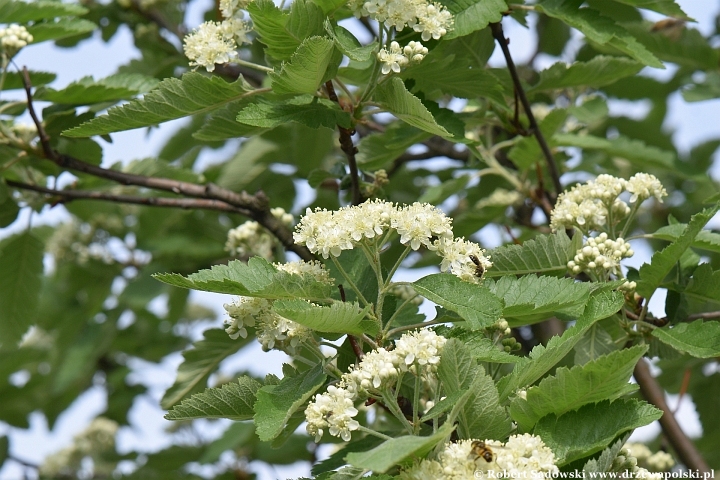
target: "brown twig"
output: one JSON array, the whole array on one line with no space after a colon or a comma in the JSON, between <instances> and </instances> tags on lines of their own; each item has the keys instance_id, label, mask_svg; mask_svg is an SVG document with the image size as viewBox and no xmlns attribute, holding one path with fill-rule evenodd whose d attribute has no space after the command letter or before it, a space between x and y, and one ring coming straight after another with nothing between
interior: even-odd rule
<instances>
[{"instance_id":1,"label":"brown twig","mask_svg":"<svg viewBox=\"0 0 720 480\"><path fill-rule=\"evenodd\" d=\"M30 80L27 68L23 67L22 74L23 82L27 97L28 110L37 129L44 157L61 167L114 181L121 184L138 186L156 190L166 191L190 197L223 202L230 208L234 207L236 212L246 211L248 216L260 224L278 238L285 248L296 253L304 260L315 260L316 258L307 248L295 244L289 229L270 213L269 200L265 194L261 191L252 196L246 192L237 193L220 187L212 183L201 185L164 178L151 177L112 170L93 165L70 156L61 154L52 149L50 139L34 109Z\"/></svg>"},{"instance_id":2,"label":"brown twig","mask_svg":"<svg viewBox=\"0 0 720 480\"><path fill-rule=\"evenodd\" d=\"M663 431L682 463L690 470L694 470L701 473L710 472L709 466L690 439L685 435L665 400L664 391L652 375L645 359L640 359L634 370L634 376L640 388L642 395L652 404L663 411L663 415L659 421Z\"/></svg>"},{"instance_id":3,"label":"brown twig","mask_svg":"<svg viewBox=\"0 0 720 480\"><path fill-rule=\"evenodd\" d=\"M681 405L683 399L689 387L692 374L692 370L690 368L686 368L683 375L683 379L681 385L678 395L677 405L672 412L674 416L679 409Z\"/></svg>"},{"instance_id":4,"label":"brown twig","mask_svg":"<svg viewBox=\"0 0 720 480\"><path fill-rule=\"evenodd\" d=\"M352 205L359 205L363 199L360 191L359 178L359 173L356 160L357 149L353 143L352 136L355 133L353 129L343 127L338 125L340 145L348 160L350 172L352 192ZM325 84L329 99L342 107L331 80L328 80Z\"/></svg>"},{"instance_id":5,"label":"brown twig","mask_svg":"<svg viewBox=\"0 0 720 480\"><path fill-rule=\"evenodd\" d=\"M523 88L516 68L510 53L507 40L504 35L502 24L498 23L490 23L492 35L499 44L504 55L510 74L512 78L515 90L522 104L529 121L529 126L532 133L536 138L546 160L555 190L556 195L562 192L558 169L551 151L539 127L533 114L528 100Z\"/></svg>"},{"instance_id":6,"label":"brown twig","mask_svg":"<svg viewBox=\"0 0 720 480\"><path fill-rule=\"evenodd\" d=\"M684 321L691 321L699 319L709 320L710 319L716 319L720 318L720 311L712 311L710 312L706 312L694 314L689 315Z\"/></svg>"}]
</instances>

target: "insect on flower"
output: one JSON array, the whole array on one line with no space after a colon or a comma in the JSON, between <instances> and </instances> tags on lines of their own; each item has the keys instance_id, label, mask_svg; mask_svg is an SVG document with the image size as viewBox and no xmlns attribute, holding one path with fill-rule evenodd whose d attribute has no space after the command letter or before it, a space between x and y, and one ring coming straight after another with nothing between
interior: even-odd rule
<instances>
[{"instance_id":1,"label":"insect on flower","mask_svg":"<svg viewBox=\"0 0 720 480\"><path fill-rule=\"evenodd\" d=\"M484 267L480 261L477 256L470 254L472 255L469 255L470 260L476 265L475 274L478 278L482 277L485 271Z\"/></svg>"},{"instance_id":2,"label":"insect on flower","mask_svg":"<svg viewBox=\"0 0 720 480\"><path fill-rule=\"evenodd\" d=\"M470 457L475 460L482 458L485 462L490 463L495 460L495 454L485 442L481 440L477 440L472 442L471 447Z\"/></svg>"}]
</instances>

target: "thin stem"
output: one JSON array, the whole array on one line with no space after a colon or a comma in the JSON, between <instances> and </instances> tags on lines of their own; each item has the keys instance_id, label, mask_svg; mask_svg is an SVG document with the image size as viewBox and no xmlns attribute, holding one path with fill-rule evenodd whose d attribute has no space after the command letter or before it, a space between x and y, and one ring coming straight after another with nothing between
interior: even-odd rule
<instances>
[{"instance_id":1,"label":"thin stem","mask_svg":"<svg viewBox=\"0 0 720 480\"><path fill-rule=\"evenodd\" d=\"M395 311L385 325L385 329L388 329L398 315L405 307L407 305L420 295L416 295L406 298L403 302ZM384 331L384 334L387 338L388 333Z\"/></svg>"},{"instance_id":2,"label":"thin stem","mask_svg":"<svg viewBox=\"0 0 720 480\"><path fill-rule=\"evenodd\" d=\"M699 319L704 319L704 320L720 318L720 311L712 311L710 312L699 313L693 314L688 316L685 321L691 321Z\"/></svg>"},{"instance_id":3,"label":"thin stem","mask_svg":"<svg viewBox=\"0 0 720 480\"><path fill-rule=\"evenodd\" d=\"M386 290L391 282L392 278L404 259L405 259L411 250L411 246L409 244L398 258L388 274L384 283L382 286L382 290Z\"/></svg>"},{"instance_id":4,"label":"thin stem","mask_svg":"<svg viewBox=\"0 0 720 480\"><path fill-rule=\"evenodd\" d=\"M483 147L477 146L476 149L479 155L494 173L504 178L518 190L525 191L521 182L516 176L512 174L498 162L496 158L492 155Z\"/></svg>"},{"instance_id":5,"label":"thin stem","mask_svg":"<svg viewBox=\"0 0 720 480\"><path fill-rule=\"evenodd\" d=\"M548 145L539 127L533 114L528 100L521 83L517 70L510 53L507 40L504 35L502 25L499 21L498 23L490 23L491 33L500 46L506 61L509 72L512 78L515 90L522 104L529 121L529 125L532 132L536 138L546 160L553 183L555 189L556 195L561 193L562 189L559 172L556 163Z\"/></svg>"},{"instance_id":6,"label":"thin stem","mask_svg":"<svg viewBox=\"0 0 720 480\"><path fill-rule=\"evenodd\" d=\"M232 63L239 65L243 65L256 70L268 73L274 72L274 69L261 65L251 62L237 58L233 60L232 59Z\"/></svg>"},{"instance_id":7,"label":"thin stem","mask_svg":"<svg viewBox=\"0 0 720 480\"><path fill-rule=\"evenodd\" d=\"M419 373L420 371L420 367L416 360L415 365L416 371L415 380L413 402L413 418L414 434L416 435L419 433L420 425L418 413L420 408L420 393L421 381Z\"/></svg>"},{"instance_id":8,"label":"thin stem","mask_svg":"<svg viewBox=\"0 0 720 480\"><path fill-rule=\"evenodd\" d=\"M407 430L409 434L414 434L414 428L407 419L402 412L396 399L395 395L388 395L385 389L384 391L383 389L382 394L383 403L388 409L404 426Z\"/></svg>"},{"instance_id":9,"label":"thin stem","mask_svg":"<svg viewBox=\"0 0 720 480\"><path fill-rule=\"evenodd\" d=\"M640 205L640 201L636 201L636 202L633 206L631 211L627 218L622 230L619 236L621 238L625 238L625 236L634 217L638 210Z\"/></svg>"},{"instance_id":10,"label":"thin stem","mask_svg":"<svg viewBox=\"0 0 720 480\"><path fill-rule=\"evenodd\" d=\"M350 172L352 191L352 205L359 205L363 200L360 190L359 177L359 171L357 166L356 155L358 151L353 142L352 137L355 132L353 128L348 128L338 125L340 146L347 158ZM332 80L328 80L325 85L330 100L338 104L342 108L332 82Z\"/></svg>"},{"instance_id":11,"label":"thin stem","mask_svg":"<svg viewBox=\"0 0 720 480\"><path fill-rule=\"evenodd\" d=\"M389 330L384 336L388 338L396 334L404 331L422 328L430 326L448 323L448 321L440 320L433 320L431 321L408 325L402 326Z\"/></svg>"},{"instance_id":12,"label":"thin stem","mask_svg":"<svg viewBox=\"0 0 720 480\"><path fill-rule=\"evenodd\" d=\"M358 431L361 431L368 434L381 438L385 440L392 440L392 437L368 428L361 425L358 426Z\"/></svg>"},{"instance_id":13,"label":"thin stem","mask_svg":"<svg viewBox=\"0 0 720 480\"><path fill-rule=\"evenodd\" d=\"M330 258L333 262L337 268L354 291L359 299L360 299L365 306L372 305L365 298L357 286L350 277L344 269L340 263L334 256L330 255Z\"/></svg>"}]
</instances>

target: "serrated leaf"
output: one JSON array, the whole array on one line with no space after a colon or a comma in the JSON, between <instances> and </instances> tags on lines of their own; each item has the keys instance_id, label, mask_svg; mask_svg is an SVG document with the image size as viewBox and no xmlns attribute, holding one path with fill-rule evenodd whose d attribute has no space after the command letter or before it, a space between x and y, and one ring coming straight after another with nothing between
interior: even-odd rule
<instances>
[{"instance_id":1,"label":"serrated leaf","mask_svg":"<svg viewBox=\"0 0 720 480\"><path fill-rule=\"evenodd\" d=\"M130 98L155 88L159 82L157 79L139 74L117 74L96 81L88 75L77 81L73 82L63 89L57 90L48 87L38 89L33 98L69 105L87 105L105 102L112 102Z\"/></svg>"},{"instance_id":2,"label":"serrated leaf","mask_svg":"<svg viewBox=\"0 0 720 480\"><path fill-rule=\"evenodd\" d=\"M720 270L713 272L712 267L708 264L701 264L693 273L693 275L685 288L681 293L703 303L709 303L720 304Z\"/></svg>"},{"instance_id":3,"label":"serrated leaf","mask_svg":"<svg viewBox=\"0 0 720 480\"><path fill-rule=\"evenodd\" d=\"M544 158L543 154L537 141L534 137L524 137L510 149L508 156L519 169L525 171ZM568 114L567 110L559 108L555 108L546 117L541 120L539 126L541 131L546 138L551 138L554 133L565 124Z\"/></svg>"},{"instance_id":4,"label":"serrated leaf","mask_svg":"<svg viewBox=\"0 0 720 480\"><path fill-rule=\"evenodd\" d=\"M590 329L587 333L575 346L575 356L574 360L576 365L583 365L600 357L615 351L619 348L615 343L611 335L601 326L596 323Z\"/></svg>"},{"instance_id":5,"label":"serrated leaf","mask_svg":"<svg viewBox=\"0 0 720 480\"><path fill-rule=\"evenodd\" d=\"M236 118L238 122L248 125L265 128L274 128L285 123L293 121L316 129L322 127L333 129L338 125L348 129L351 124L351 117L336 104L329 100L307 95L303 95L284 102L273 103L265 102L253 103L239 112Z\"/></svg>"},{"instance_id":6,"label":"serrated leaf","mask_svg":"<svg viewBox=\"0 0 720 480\"><path fill-rule=\"evenodd\" d=\"M538 82L529 89L539 91L581 86L588 87L598 87L610 84L622 78L637 74L644 67L640 63L626 58L605 56L599 55L586 62L576 62L569 65L563 62L559 62L540 72Z\"/></svg>"},{"instance_id":7,"label":"serrated leaf","mask_svg":"<svg viewBox=\"0 0 720 480\"><path fill-rule=\"evenodd\" d=\"M277 60L288 60L306 38L318 35L322 36L325 32L323 25L325 16L321 8L312 2L305 0L293 1L289 13L282 11L270 0L258 0L250 3L247 9L253 22L253 28L259 35L259 40L267 46L265 53Z\"/></svg>"},{"instance_id":8,"label":"serrated leaf","mask_svg":"<svg viewBox=\"0 0 720 480\"><path fill-rule=\"evenodd\" d=\"M477 363L473 357L470 350L457 339L450 339L445 343L438 368L438 376L446 393L451 394L461 391L470 390L470 397L458 413L458 434L460 438L504 438L509 434L512 428L511 421L505 410L501 405L497 389L494 382Z\"/></svg>"},{"instance_id":9,"label":"serrated leaf","mask_svg":"<svg viewBox=\"0 0 720 480\"><path fill-rule=\"evenodd\" d=\"M649 165L666 170L672 170L677 173L675 166L676 157L674 153L662 150L654 146L647 145L640 140L636 140L621 136L611 139L606 139L590 135L562 134L554 134L552 141L555 145L577 147L592 150L599 150L611 156L622 157L635 164L639 168L648 168Z\"/></svg>"},{"instance_id":10,"label":"serrated leaf","mask_svg":"<svg viewBox=\"0 0 720 480\"><path fill-rule=\"evenodd\" d=\"M253 407L256 400L256 393L262 386L259 382L247 376L239 377L238 382L231 382L215 388L209 388L182 401L179 405L176 405L163 417L168 420L187 420L201 418L226 418L237 421L252 419L254 412Z\"/></svg>"},{"instance_id":11,"label":"serrated leaf","mask_svg":"<svg viewBox=\"0 0 720 480\"><path fill-rule=\"evenodd\" d=\"M334 24L327 19L324 25L327 32L333 40L338 49L345 55L352 60L360 62L364 62L369 60L378 47L375 42L365 46L361 45L359 41L350 31L339 25Z\"/></svg>"},{"instance_id":12,"label":"serrated leaf","mask_svg":"<svg viewBox=\"0 0 720 480\"><path fill-rule=\"evenodd\" d=\"M328 70L336 71L342 57L336 49L333 41L327 38L315 36L305 39L287 62L283 63L279 71L272 72L268 75L272 80L272 90L279 95L286 95L315 94L322 83L328 79L327 74Z\"/></svg>"},{"instance_id":13,"label":"serrated leaf","mask_svg":"<svg viewBox=\"0 0 720 480\"><path fill-rule=\"evenodd\" d=\"M31 84L36 87L53 82L57 78L56 74L48 72L42 72L30 71L29 73ZM3 86L3 90L23 89L24 87L21 73L9 71L7 72Z\"/></svg>"},{"instance_id":14,"label":"serrated leaf","mask_svg":"<svg viewBox=\"0 0 720 480\"><path fill-rule=\"evenodd\" d=\"M694 69L714 71L720 59L720 54L697 29L685 27L677 35L668 35L661 31L652 31L646 22L625 23L623 27L627 30L658 57L663 60Z\"/></svg>"},{"instance_id":15,"label":"serrated leaf","mask_svg":"<svg viewBox=\"0 0 720 480\"><path fill-rule=\"evenodd\" d=\"M460 389L462 390L457 390L445 396L434 405L419 421L423 423L433 419L438 418L447 412L450 412L454 407L458 405L462 408L469 397L471 393L470 389Z\"/></svg>"},{"instance_id":16,"label":"serrated leaf","mask_svg":"<svg viewBox=\"0 0 720 480\"><path fill-rule=\"evenodd\" d=\"M356 158L359 164L365 170L371 171L376 170L385 166L403 154L410 146L423 141L431 136L429 133L418 129L404 122L392 122L384 132L370 134L362 138L357 144L358 152Z\"/></svg>"},{"instance_id":17,"label":"serrated leaf","mask_svg":"<svg viewBox=\"0 0 720 480\"><path fill-rule=\"evenodd\" d=\"M476 361L498 363L516 363L521 357L509 354L503 350L494 342L490 339L486 337L484 331L472 331L464 329L460 327L453 327L453 328L442 331L442 335L448 338L455 338L462 342L468 349L471 355Z\"/></svg>"},{"instance_id":18,"label":"serrated leaf","mask_svg":"<svg viewBox=\"0 0 720 480\"><path fill-rule=\"evenodd\" d=\"M537 10L562 21L581 32L591 41L599 44L612 46L640 62L646 65L658 68L664 68L663 64L628 32L611 18L604 16L594 9L585 7L578 8L579 3L575 1L561 0L544 0L536 6Z\"/></svg>"},{"instance_id":19,"label":"serrated leaf","mask_svg":"<svg viewBox=\"0 0 720 480\"><path fill-rule=\"evenodd\" d=\"M720 253L720 234L706 230L701 230L697 235L691 244L691 247L710 251ZM653 233L644 235L645 238L652 238L673 241L677 239L682 235L688 224L680 223L664 226Z\"/></svg>"},{"instance_id":20,"label":"serrated leaf","mask_svg":"<svg viewBox=\"0 0 720 480\"><path fill-rule=\"evenodd\" d=\"M682 352L698 358L710 358L720 356L720 323L716 321L709 321L705 322L699 319L690 323L680 323L671 327L659 328L652 331L652 335L664 343Z\"/></svg>"},{"instance_id":21,"label":"serrated leaf","mask_svg":"<svg viewBox=\"0 0 720 480\"><path fill-rule=\"evenodd\" d=\"M687 16L674 0L616 0L617 2L638 8L651 10L665 15L681 19L693 21L694 20Z\"/></svg>"},{"instance_id":22,"label":"serrated leaf","mask_svg":"<svg viewBox=\"0 0 720 480\"><path fill-rule=\"evenodd\" d=\"M450 12L454 15L454 23L453 27L444 38L446 40L466 35L478 30L484 29L490 22L499 22L502 17L502 13L508 11L508 6L504 0L442 0L440 3L446 6Z\"/></svg>"},{"instance_id":23,"label":"serrated leaf","mask_svg":"<svg viewBox=\"0 0 720 480\"><path fill-rule=\"evenodd\" d=\"M217 265L208 270L203 270L185 277L178 274L157 274L152 276L157 280L179 287L206 291L276 299L281 298L303 298L324 300L330 298L333 287L328 284L320 282L309 274L297 275L279 271L266 260L260 257L252 257L247 264L237 260L232 261L225 265Z\"/></svg>"},{"instance_id":24,"label":"serrated leaf","mask_svg":"<svg viewBox=\"0 0 720 480\"><path fill-rule=\"evenodd\" d=\"M413 283L413 288L421 295L431 301L456 313L466 320L469 328L474 329L484 328L492 324L500 318L502 310L500 299L490 292L486 287L466 282L451 274L434 274L422 278Z\"/></svg>"},{"instance_id":25,"label":"serrated leaf","mask_svg":"<svg viewBox=\"0 0 720 480\"><path fill-rule=\"evenodd\" d=\"M72 4L53 1L47 1L21 2L13 0L0 0L0 17L3 23L23 23L65 16L80 16L85 14L89 11L84 7L78 4Z\"/></svg>"},{"instance_id":26,"label":"serrated leaf","mask_svg":"<svg viewBox=\"0 0 720 480\"><path fill-rule=\"evenodd\" d=\"M134 100L127 104L110 109L106 115L97 117L74 128L64 131L63 135L71 137L86 137L156 125L171 120L191 115L206 113L221 107L228 103L253 94L251 88L242 78L231 84L216 76L208 77L196 72L190 72L183 75L181 79L171 78L165 79L153 90L140 99Z\"/></svg>"},{"instance_id":27,"label":"serrated leaf","mask_svg":"<svg viewBox=\"0 0 720 480\"><path fill-rule=\"evenodd\" d=\"M205 387L208 377L217 367L221 361L236 352L250 341L249 339L233 340L223 329L210 329L205 331L203 340L194 343L193 348L183 352L184 361L178 368L177 376L175 382L165 393L161 401L162 409L169 409L177 404L191 393L197 392Z\"/></svg>"},{"instance_id":28,"label":"serrated leaf","mask_svg":"<svg viewBox=\"0 0 720 480\"><path fill-rule=\"evenodd\" d=\"M91 32L98 28L96 24L88 20L73 18L62 18L56 22L38 23L27 27L27 31L34 37L33 44L51 40L57 40L84 34Z\"/></svg>"},{"instance_id":29,"label":"serrated leaf","mask_svg":"<svg viewBox=\"0 0 720 480\"><path fill-rule=\"evenodd\" d=\"M41 286L41 276L43 272L43 254L44 246L42 242L30 233L24 233L15 236L7 241L0 253L0 341L4 347L12 347L18 342L33 322L38 303Z\"/></svg>"},{"instance_id":30,"label":"serrated leaf","mask_svg":"<svg viewBox=\"0 0 720 480\"><path fill-rule=\"evenodd\" d=\"M251 103L247 100L235 101L225 107L211 113L209 118L205 121L201 128L194 133L193 137L199 140L206 141L222 141L233 138L248 137L260 134L267 130L266 128L254 126L238 122L237 115Z\"/></svg>"},{"instance_id":31,"label":"serrated leaf","mask_svg":"<svg viewBox=\"0 0 720 480\"><path fill-rule=\"evenodd\" d=\"M576 318L582 314L589 299L589 291L587 283L579 283L570 278L562 278L542 276L527 275L519 278L508 276L502 277L495 282L487 281L487 287L491 292L502 300L504 304L502 316L508 321L511 326L518 326L535 323L556 315L565 315Z\"/></svg>"},{"instance_id":32,"label":"serrated leaf","mask_svg":"<svg viewBox=\"0 0 720 480\"><path fill-rule=\"evenodd\" d=\"M273 303L272 310L279 315L319 332L338 333L360 335L364 333L377 334L378 326L365 318L370 308L361 309L356 302L335 302L328 306L320 306L298 299L288 299L286 300L278 300Z\"/></svg>"},{"instance_id":33,"label":"serrated leaf","mask_svg":"<svg viewBox=\"0 0 720 480\"><path fill-rule=\"evenodd\" d=\"M569 412L559 417L552 415L545 417L538 422L533 433L541 437L546 445L552 450L556 457L558 466L562 466L600 451L607 447L617 436L634 429L651 423L662 416L662 411L646 403L633 399L628 400L617 400L613 402L605 401L595 404L586 405L575 411Z\"/></svg>"},{"instance_id":34,"label":"serrated leaf","mask_svg":"<svg viewBox=\"0 0 720 480\"><path fill-rule=\"evenodd\" d=\"M488 252L494 266L486 271L486 277L495 277L507 275L518 275L535 274L561 276L567 272L567 262L573 259L578 250L582 245L582 235L574 235L572 241L563 230L553 234L545 235L539 235L521 245L507 245L493 249Z\"/></svg>"},{"instance_id":35,"label":"serrated leaf","mask_svg":"<svg viewBox=\"0 0 720 480\"><path fill-rule=\"evenodd\" d=\"M583 365L577 365L571 368L563 367L557 369L554 375L543 379L538 385L526 390L527 398L515 397L510 405L510 412L513 419L524 431L530 431L541 418L551 414L558 416L587 404L599 402L603 400L614 400L637 389L637 385L628 383L637 362L647 350L647 346L639 345L630 348L613 352Z\"/></svg>"},{"instance_id":36,"label":"serrated leaf","mask_svg":"<svg viewBox=\"0 0 720 480\"><path fill-rule=\"evenodd\" d=\"M625 444L630 435L626 434L619 440L607 448L603 450L600 456L587 462L583 467L583 472L591 473L592 472L609 472L614 461L618 454Z\"/></svg>"},{"instance_id":37,"label":"serrated leaf","mask_svg":"<svg viewBox=\"0 0 720 480\"><path fill-rule=\"evenodd\" d=\"M269 441L278 436L289 419L325 382L326 376L323 372L323 365L318 365L308 370L291 377L284 377L278 385L266 385L256 392L257 400L254 406L255 413L254 420L259 438L263 441Z\"/></svg>"},{"instance_id":38,"label":"serrated leaf","mask_svg":"<svg viewBox=\"0 0 720 480\"><path fill-rule=\"evenodd\" d=\"M446 137L452 136L448 131L438 124L432 115L417 97L413 95L408 91L400 78L396 77L392 77L380 84L375 91L375 100L379 103L391 113L405 122L411 125L434 135L438 135Z\"/></svg>"},{"instance_id":39,"label":"serrated leaf","mask_svg":"<svg viewBox=\"0 0 720 480\"><path fill-rule=\"evenodd\" d=\"M683 234L663 250L654 253L649 264L644 264L639 271L639 278L636 289L638 293L646 298L650 298L679 260L682 255L691 245L697 235L705 225L720 209L720 202L713 207L705 209L701 212L693 215Z\"/></svg>"},{"instance_id":40,"label":"serrated leaf","mask_svg":"<svg viewBox=\"0 0 720 480\"><path fill-rule=\"evenodd\" d=\"M352 452L347 455L346 460L353 466L378 473L386 472L398 464L403 463L413 458L422 458L438 444L448 438L453 429L452 425L444 424L436 433L429 437L405 436L395 438L386 441L377 447L365 452Z\"/></svg>"}]
</instances>

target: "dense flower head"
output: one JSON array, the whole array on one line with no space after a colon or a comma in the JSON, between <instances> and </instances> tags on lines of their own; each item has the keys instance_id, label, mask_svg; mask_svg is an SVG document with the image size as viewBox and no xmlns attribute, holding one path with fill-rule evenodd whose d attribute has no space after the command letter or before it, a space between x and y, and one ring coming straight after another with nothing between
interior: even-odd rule
<instances>
[{"instance_id":1,"label":"dense flower head","mask_svg":"<svg viewBox=\"0 0 720 480\"><path fill-rule=\"evenodd\" d=\"M586 239L582 248L578 250L573 260L568 262L568 269L574 274L578 274L581 272L593 273L599 278L604 278L609 274L620 274L620 263L622 259L632 257L634 253L629 244L622 237L615 240L609 238L607 234L603 232L596 237L590 237Z\"/></svg>"},{"instance_id":2,"label":"dense flower head","mask_svg":"<svg viewBox=\"0 0 720 480\"><path fill-rule=\"evenodd\" d=\"M560 229L577 227L586 233L604 229L610 220L615 224L619 222L630 213L630 206L619 197L624 192L630 192L630 203L640 202L652 196L660 201L667 193L657 178L652 175L639 173L626 180L606 174L600 175L595 179L573 187L568 191L561 193L552 212L550 225L554 232Z\"/></svg>"},{"instance_id":3,"label":"dense flower head","mask_svg":"<svg viewBox=\"0 0 720 480\"><path fill-rule=\"evenodd\" d=\"M379 348L370 352L365 355L360 363L357 367L352 366L350 372L342 376L342 385L354 394L365 394L369 391L391 386L397 378L398 374L398 365L400 360L396 352L387 350L383 348Z\"/></svg>"},{"instance_id":4,"label":"dense flower head","mask_svg":"<svg viewBox=\"0 0 720 480\"><path fill-rule=\"evenodd\" d=\"M402 360L399 364L402 369L409 369L416 363L421 367L432 369L436 367L440 360L440 353L447 340L445 337L438 335L435 331L427 329L422 329L414 332L403 334L401 338L395 341L395 349L393 352Z\"/></svg>"},{"instance_id":5,"label":"dense flower head","mask_svg":"<svg viewBox=\"0 0 720 480\"><path fill-rule=\"evenodd\" d=\"M382 64L381 70L383 74L389 74L391 71L397 73L401 71L402 67L406 66L409 62L408 58L404 55L403 51L398 42L392 41L388 50L385 46L378 52L377 57Z\"/></svg>"},{"instance_id":6,"label":"dense flower head","mask_svg":"<svg viewBox=\"0 0 720 480\"><path fill-rule=\"evenodd\" d=\"M214 71L216 64L222 64L227 63L238 56L237 49L233 34L228 35L228 29L220 22L206 21L184 38L184 50L185 54L190 60L190 66L200 66L205 68L209 72Z\"/></svg>"},{"instance_id":7,"label":"dense flower head","mask_svg":"<svg viewBox=\"0 0 720 480\"><path fill-rule=\"evenodd\" d=\"M26 27L16 24L10 24L4 28L0 28L0 48L13 54L33 41L33 36L27 31Z\"/></svg>"},{"instance_id":8,"label":"dense flower head","mask_svg":"<svg viewBox=\"0 0 720 480\"><path fill-rule=\"evenodd\" d=\"M451 13L441 4L424 0L350 0L348 5L357 17L369 17L385 25L388 29L392 27L401 32L406 26L420 32L423 42L432 39L438 39L445 35L452 27L454 19Z\"/></svg>"},{"instance_id":9,"label":"dense flower head","mask_svg":"<svg viewBox=\"0 0 720 480\"><path fill-rule=\"evenodd\" d=\"M317 394L305 410L305 415L307 422L306 431L315 438L316 442L320 440L326 428L332 436L341 437L344 441L349 441L351 437L351 431L358 429L359 423L351 417L358 415L358 410L354 407L353 394L344 389L332 385L327 388L326 393Z\"/></svg>"},{"instance_id":10,"label":"dense flower head","mask_svg":"<svg viewBox=\"0 0 720 480\"><path fill-rule=\"evenodd\" d=\"M436 240L433 246L437 254L443 257L440 268L442 272L448 270L453 274L465 281L473 283L479 283L484 277L485 272L492 267L492 263L485 254L485 250L475 243L461 237L449 240L443 239ZM473 258L479 262L476 264Z\"/></svg>"},{"instance_id":11,"label":"dense flower head","mask_svg":"<svg viewBox=\"0 0 720 480\"><path fill-rule=\"evenodd\" d=\"M278 244L276 238L256 221L248 221L235 228L228 231L227 241L224 248L233 255L242 256L247 256L256 255L268 259L273 259L273 250ZM293 221L293 216L281 208L273 208L270 213L287 226L291 228Z\"/></svg>"},{"instance_id":12,"label":"dense flower head","mask_svg":"<svg viewBox=\"0 0 720 480\"><path fill-rule=\"evenodd\" d=\"M477 441L471 439L448 443L438 455L437 460L423 460L401 473L400 478L411 480L429 479L464 480L472 478L547 478L548 475L557 473L556 459L553 453L544 443L541 438L530 434L512 435L505 444L495 440L484 440L483 444L490 452L492 456L491 462L480 456L474 446Z\"/></svg>"},{"instance_id":13,"label":"dense flower head","mask_svg":"<svg viewBox=\"0 0 720 480\"><path fill-rule=\"evenodd\" d=\"M435 239L448 240L453 238L451 219L436 207L426 203L415 202L411 205L404 206L398 210L391 220L391 225L399 234L401 243L409 246L414 250L418 250L420 246L431 247Z\"/></svg>"},{"instance_id":14,"label":"dense flower head","mask_svg":"<svg viewBox=\"0 0 720 480\"><path fill-rule=\"evenodd\" d=\"M251 2L251 0L220 0L219 4L219 8L223 18L228 19L232 18L243 19L244 17L244 13L241 9L246 9Z\"/></svg>"},{"instance_id":15,"label":"dense flower head","mask_svg":"<svg viewBox=\"0 0 720 480\"><path fill-rule=\"evenodd\" d=\"M439 3L429 3L420 7L416 10L418 21L413 27L415 31L421 33L421 37L423 41L429 41L431 38L437 40L444 36L452 26L453 22L452 14L443 6Z\"/></svg>"}]
</instances>

